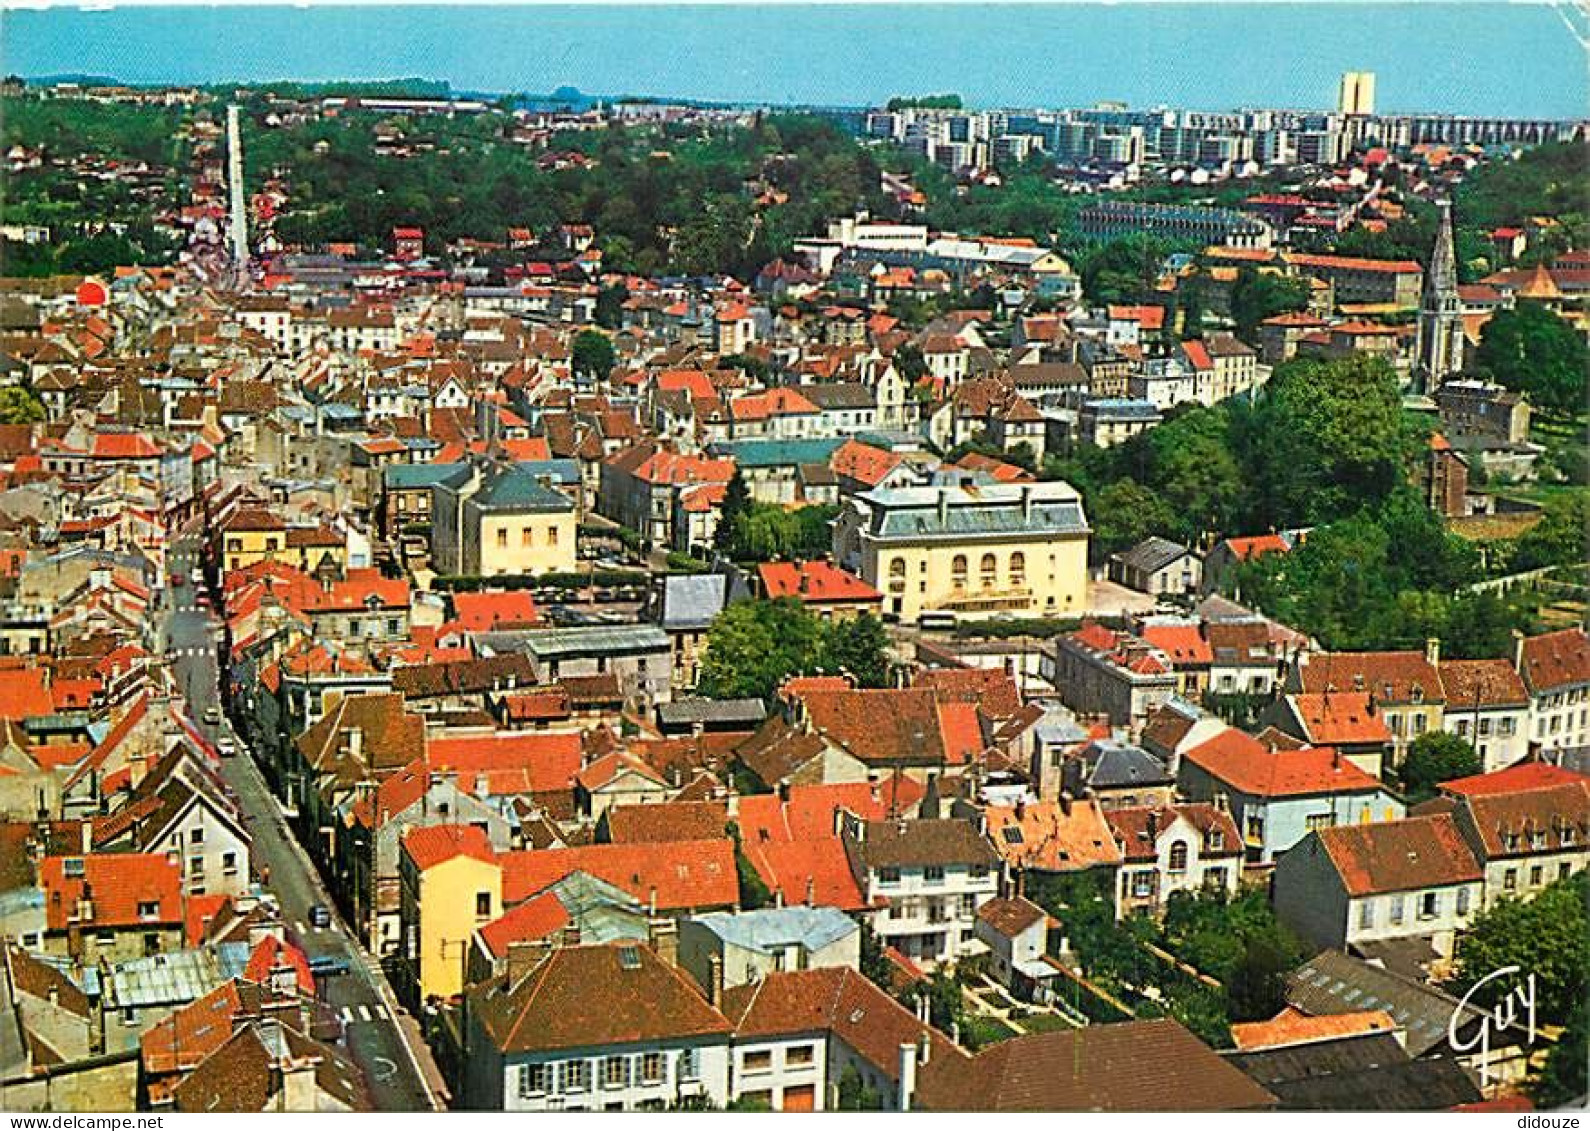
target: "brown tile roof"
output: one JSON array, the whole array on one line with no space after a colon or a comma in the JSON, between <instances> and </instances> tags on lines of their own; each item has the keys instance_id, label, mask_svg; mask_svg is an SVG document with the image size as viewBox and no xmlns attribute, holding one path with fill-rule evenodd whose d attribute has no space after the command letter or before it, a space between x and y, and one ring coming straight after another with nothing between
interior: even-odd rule
<instances>
[{"instance_id":1,"label":"brown tile roof","mask_svg":"<svg viewBox=\"0 0 1590 1131\"><path fill-rule=\"evenodd\" d=\"M568 947L553 950L536 967L513 982L507 974L486 982L470 993L470 1006L496 1049L511 1053L636 1044L729 1033L731 1025L676 968L660 959L648 947L623 944Z\"/></svg>"},{"instance_id":2,"label":"brown tile roof","mask_svg":"<svg viewBox=\"0 0 1590 1131\"><path fill-rule=\"evenodd\" d=\"M1229 813L1205 803L1180 803L1176 805L1127 807L1109 810L1105 814L1127 861L1144 862L1158 859L1157 839L1181 816L1203 837L1201 856L1241 855L1243 847L1235 822ZM1209 835L1217 830L1220 834L1221 848L1213 847Z\"/></svg>"},{"instance_id":3,"label":"brown tile roof","mask_svg":"<svg viewBox=\"0 0 1590 1131\"><path fill-rule=\"evenodd\" d=\"M1477 793L1461 798L1456 804L1467 807L1468 820L1463 823L1480 842L1482 854L1487 859L1527 856L1536 853L1556 853L1583 848L1590 840L1590 781L1581 780L1542 788L1506 793Z\"/></svg>"},{"instance_id":4,"label":"brown tile roof","mask_svg":"<svg viewBox=\"0 0 1590 1131\"><path fill-rule=\"evenodd\" d=\"M931 1111L1008 1111L1185 1112L1263 1110L1273 1106L1276 1098L1224 1060L1173 1019L1092 1025L1080 1030L1032 1034L994 1044L970 1059L936 1056L919 1071L917 1101L921 1109Z\"/></svg>"},{"instance_id":5,"label":"brown tile roof","mask_svg":"<svg viewBox=\"0 0 1590 1131\"><path fill-rule=\"evenodd\" d=\"M1458 711L1465 707L1472 708L1476 705L1485 708L1527 706L1530 697L1522 679L1510 662L1500 659L1442 661L1439 670L1449 710Z\"/></svg>"},{"instance_id":6,"label":"brown tile roof","mask_svg":"<svg viewBox=\"0 0 1590 1131\"><path fill-rule=\"evenodd\" d=\"M1232 1024L1231 1029L1233 1041L1239 1050L1267 1049L1334 1039L1363 1033L1394 1030L1399 1027L1391 1015L1383 1010L1367 1010L1318 1016L1311 1016L1287 1005L1272 1020Z\"/></svg>"},{"instance_id":7,"label":"brown tile roof","mask_svg":"<svg viewBox=\"0 0 1590 1131\"><path fill-rule=\"evenodd\" d=\"M727 806L724 802L698 801L613 806L606 813L609 840L615 843L663 843L694 840L706 840L722 836L728 823Z\"/></svg>"},{"instance_id":8,"label":"brown tile roof","mask_svg":"<svg viewBox=\"0 0 1590 1131\"><path fill-rule=\"evenodd\" d=\"M862 826L863 836L846 835L847 846L867 868L979 865L992 867L998 864L999 858L973 824L965 819L949 819L867 821Z\"/></svg>"},{"instance_id":9,"label":"brown tile roof","mask_svg":"<svg viewBox=\"0 0 1590 1131\"><path fill-rule=\"evenodd\" d=\"M1002 670L979 668L936 668L920 671L913 682L914 686L929 688L937 694L941 701L974 704L989 718L1001 720L1014 717L1022 707L1021 693L1014 680Z\"/></svg>"},{"instance_id":10,"label":"brown tile roof","mask_svg":"<svg viewBox=\"0 0 1590 1131\"><path fill-rule=\"evenodd\" d=\"M1421 651L1398 651L1394 652L1323 653L1312 656L1299 669L1303 690L1309 692L1340 691L1362 691L1382 702L1408 703L1420 698L1428 702L1441 702L1443 695L1440 674Z\"/></svg>"},{"instance_id":11,"label":"brown tile roof","mask_svg":"<svg viewBox=\"0 0 1590 1131\"><path fill-rule=\"evenodd\" d=\"M840 1040L887 1079L897 1080L901 1044L930 1041L930 1060L954 1058L965 1059L965 1053L941 1033L927 1025L860 973L844 966L811 970L773 973L754 983L725 990L723 1010L732 1023L735 1037L740 1041L809 1033L827 1033Z\"/></svg>"},{"instance_id":12,"label":"brown tile roof","mask_svg":"<svg viewBox=\"0 0 1590 1131\"><path fill-rule=\"evenodd\" d=\"M1047 916L1041 907L1021 896L1007 898L1003 897L988 900L978 909L977 916L1002 936L1013 939L1037 923L1046 920Z\"/></svg>"},{"instance_id":13,"label":"brown tile roof","mask_svg":"<svg viewBox=\"0 0 1590 1131\"><path fill-rule=\"evenodd\" d=\"M1253 737L1234 729L1230 729L1184 752L1184 762L1197 766L1214 779L1250 796L1263 797L1297 796L1346 792L1368 792L1383 788L1379 781L1342 757L1333 749L1270 750Z\"/></svg>"},{"instance_id":14,"label":"brown tile roof","mask_svg":"<svg viewBox=\"0 0 1590 1131\"><path fill-rule=\"evenodd\" d=\"M841 746L862 761L871 764L938 765L946 761L935 692L924 688L807 692L803 697L813 731Z\"/></svg>"},{"instance_id":15,"label":"brown tile roof","mask_svg":"<svg viewBox=\"0 0 1590 1131\"><path fill-rule=\"evenodd\" d=\"M1567 686L1590 682L1590 638L1582 628L1572 628L1525 639L1522 648L1522 673L1531 690L1537 694Z\"/></svg>"},{"instance_id":16,"label":"brown tile roof","mask_svg":"<svg viewBox=\"0 0 1590 1131\"><path fill-rule=\"evenodd\" d=\"M502 853L498 858L503 867L503 903L514 904L543 891L572 872L582 871L622 889L649 906L653 898L660 912L712 909L737 905L740 894L732 840L723 836L708 840L671 842L667 844L599 844L557 849L535 849Z\"/></svg>"},{"instance_id":17,"label":"brown tile roof","mask_svg":"<svg viewBox=\"0 0 1590 1131\"><path fill-rule=\"evenodd\" d=\"M1478 881L1482 876L1480 865L1449 814L1354 826L1339 826L1318 830L1317 835L1351 897ZM1312 851L1300 845L1294 852Z\"/></svg>"},{"instance_id":18,"label":"brown tile roof","mask_svg":"<svg viewBox=\"0 0 1590 1131\"><path fill-rule=\"evenodd\" d=\"M1092 800L1080 800L1066 804L1058 802L1039 802L1010 807L989 805L984 810L990 839L1001 857L1015 867L1057 872L1081 870L1101 865L1110 866L1121 863L1121 852L1100 807Z\"/></svg>"},{"instance_id":19,"label":"brown tile roof","mask_svg":"<svg viewBox=\"0 0 1590 1131\"><path fill-rule=\"evenodd\" d=\"M1310 743L1323 746L1379 744L1389 743L1391 736L1383 715L1373 709L1371 697L1367 693L1338 691L1327 694L1301 693L1287 697L1293 711Z\"/></svg>"}]
</instances>

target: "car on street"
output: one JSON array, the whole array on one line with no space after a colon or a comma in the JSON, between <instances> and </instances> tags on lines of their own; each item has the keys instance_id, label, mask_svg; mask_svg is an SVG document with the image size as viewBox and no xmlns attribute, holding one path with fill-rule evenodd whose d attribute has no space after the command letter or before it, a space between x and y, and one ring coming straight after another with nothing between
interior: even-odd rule
<instances>
[{"instance_id":1,"label":"car on street","mask_svg":"<svg viewBox=\"0 0 1590 1131\"><path fill-rule=\"evenodd\" d=\"M237 745L231 738L221 738L217 744L221 758L229 758L234 757L237 753Z\"/></svg>"},{"instance_id":2,"label":"car on street","mask_svg":"<svg viewBox=\"0 0 1590 1131\"><path fill-rule=\"evenodd\" d=\"M192 571L191 576L192 584L197 587L202 586L204 579L202 570L196 568Z\"/></svg>"},{"instance_id":3,"label":"car on street","mask_svg":"<svg viewBox=\"0 0 1590 1131\"><path fill-rule=\"evenodd\" d=\"M206 723L212 725L218 725L221 720L221 715L220 708L216 705L212 705L206 708L203 714L203 718Z\"/></svg>"},{"instance_id":4,"label":"car on street","mask_svg":"<svg viewBox=\"0 0 1590 1131\"><path fill-rule=\"evenodd\" d=\"M328 928L331 924L331 915L329 909L323 904L316 903L310 907L308 913L308 919L311 926L318 928Z\"/></svg>"},{"instance_id":5,"label":"car on street","mask_svg":"<svg viewBox=\"0 0 1590 1131\"><path fill-rule=\"evenodd\" d=\"M351 968L348 961L342 957L331 955L321 955L310 958L308 963L311 974L317 978L338 976L347 974Z\"/></svg>"}]
</instances>

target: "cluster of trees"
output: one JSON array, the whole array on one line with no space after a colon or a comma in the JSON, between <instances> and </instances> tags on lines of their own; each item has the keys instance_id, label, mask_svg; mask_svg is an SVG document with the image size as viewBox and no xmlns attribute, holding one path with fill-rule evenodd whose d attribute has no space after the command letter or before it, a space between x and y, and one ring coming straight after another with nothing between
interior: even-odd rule
<instances>
[{"instance_id":1,"label":"cluster of trees","mask_svg":"<svg viewBox=\"0 0 1590 1131\"><path fill-rule=\"evenodd\" d=\"M1590 351L1582 333L1540 302L1520 301L1513 308L1496 311L1483 328L1473 367L1509 389L1525 394L1536 405L1560 413L1576 413L1584 408L1586 372L1590 372Z\"/></svg>"},{"instance_id":2,"label":"cluster of trees","mask_svg":"<svg viewBox=\"0 0 1590 1131\"><path fill-rule=\"evenodd\" d=\"M790 508L753 501L741 473L737 471L728 484L715 537L715 549L737 561L758 562L779 559L801 560L822 557L829 552L831 545L830 525L839 511L836 506L824 504Z\"/></svg>"},{"instance_id":3,"label":"cluster of trees","mask_svg":"<svg viewBox=\"0 0 1590 1131\"><path fill-rule=\"evenodd\" d=\"M825 622L812 615L794 598L742 602L729 607L712 622L703 655L698 688L702 694L717 698L755 697L769 699L791 675L848 672L859 687L888 687L891 673L887 634L880 620L865 614L855 618Z\"/></svg>"},{"instance_id":4,"label":"cluster of trees","mask_svg":"<svg viewBox=\"0 0 1590 1131\"><path fill-rule=\"evenodd\" d=\"M1398 784L1409 807L1434 798L1441 783L1480 773L1483 768L1482 761L1470 741L1446 731L1431 731L1417 737L1410 746L1404 762L1396 771Z\"/></svg>"},{"instance_id":5,"label":"cluster of trees","mask_svg":"<svg viewBox=\"0 0 1590 1131\"><path fill-rule=\"evenodd\" d=\"M1524 258L1525 265L1549 259L1569 248L1585 246L1590 234L1586 203L1590 198L1590 167L1582 144L1567 142L1529 148L1513 160L1489 161L1464 178L1457 191L1454 206L1454 219L1459 227L1460 255L1465 229L1477 235L1501 226L1526 227L1534 217L1547 216L1556 220L1553 227L1531 233L1531 246Z\"/></svg>"},{"instance_id":6,"label":"cluster of trees","mask_svg":"<svg viewBox=\"0 0 1590 1131\"><path fill-rule=\"evenodd\" d=\"M1454 656L1504 655L1512 628L1531 626L1526 611L1496 595L1466 593L1462 587L1482 576L1480 557L1469 543L1450 533L1409 484L1428 442L1424 424L1403 412L1395 373L1383 362L1363 357L1331 361L1297 360L1282 364L1251 404L1240 400L1173 411L1164 423L1115 448L1045 461L1045 475L1068 479L1083 492L1094 529L1094 552L1102 559L1153 534L1196 545L1209 535L1310 527L1305 543L1286 555L1260 556L1237 571L1238 592L1245 600L1339 649L1418 646L1427 636L1440 635ZM1522 562L1557 562L1582 551L1582 530L1572 524L1583 515L1582 499L1576 511L1570 501L1516 547Z\"/></svg>"}]
</instances>

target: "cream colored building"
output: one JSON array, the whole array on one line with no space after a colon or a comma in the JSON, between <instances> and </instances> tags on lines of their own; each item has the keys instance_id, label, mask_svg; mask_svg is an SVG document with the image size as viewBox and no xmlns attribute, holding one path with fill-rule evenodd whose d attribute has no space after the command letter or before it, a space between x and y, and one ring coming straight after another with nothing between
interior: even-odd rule
<instances>
[{"instance_id":1,"label":"cream colored building","mask_svg":"<svg viewBox=\"0 0 1590 1131\"><path fill-rule=\"evenodd\" d=\"M833 550L840 565L884 594L884 614L905 623L918 620L923 613L942 612L971 617L1002 615L1064 615L1081 611L1086 604L1088 527L1079 492L1064 482L970 486L939 486L880 489L852 497L835 522Z\"/></svg>"},{"instance_id":2,"label":"cream colored building","mask_svg":"<svg viewBox=\"0 0 1590 1131\"><path fill-rule=\"evenodd\" d=\"M511 464L462 469L433 489L433 553L439 572L484 577L570 572L576 568L577 508L573 500L525 467Z\"/></svg>"}]
</instances>

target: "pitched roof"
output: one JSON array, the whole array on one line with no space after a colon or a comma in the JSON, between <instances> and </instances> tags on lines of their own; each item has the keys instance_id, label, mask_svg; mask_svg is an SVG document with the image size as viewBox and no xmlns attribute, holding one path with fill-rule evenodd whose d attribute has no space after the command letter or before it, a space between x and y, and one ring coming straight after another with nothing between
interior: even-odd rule
<instances>
[{"instance_id":1,"label":"pitched roof","mask_svg":"<svg viewBox=\"0 0 1590 1131\"><path fill-rule=\"evenodd\" d=\"M1274 1106L1274 1096L1220 1057L1175 1020L1163 1019L1088 1026L1082 1029L1025 1035L991 1045L970 1059L934 1056L919 1072L917 1099L922 1110L1155 1112L1183 1112L1261 1110Z\"/></svg>"},{"instance_id":2,"label":"pitched roof","mask_svg":"<svg viewBox=\"0 0 1590 1131\"><path fill-rule=\"evenodd\" d=\"M1422 651L1382 651L1378 652L1322 653L1312 655L1297 668L1303 691L1307 692L1342 691L1364 691L1382 702L1403 703L1417 701L1440 702L1444 695L1439 672Z\"/></svg>"},{"instance_id":3,"label":"pitched roof","mask_svg":"<svg viewBox=\"0 0 1590 1131\"><path fill-rule=\"evenodd\" d=\"M674 802L658 804L615 805L609 808L605 815L609 839L614 843L666 843L695 840L709 840L723 835L728 821L727 804L717 801Z\"/></svg>"},{"instance_id":4,"label":"pitched roof","mask_svg":"<svg viewBox=\"0 0 1590 1131\"><path fill-rule=\"evenodd\" d=\"M1320 845L1330 858L1350 897L1389 893L1481 880L1483 874L1479 863L1449 814L1362 825L1329 827L1316 832ZM1313 851L1305 846L1299 846L1294 852Z\"/></svg>"},{"instance_id":5,"label":"pitched roof","mask_svg":"<svg viewBox=\"0 0 1590 1131\"><path fill-rule=\"evenodd\" d=\"M1123 857L1100 806L1092 798L1070 802L1040 802L1009 806L988 805L984 810L989 837L1000 856L1013 866L1046 871L1075 871L1102 865L1118 865Z\"/></svg>"},{"instance_id":6,"label":"pitched roof","mask_svg":"<svg viewBox=\"0 0 1590 1131\"><path fill-rule=\"evenodd\" d=\"M998 857L971 821L957 818L869 821L863 823L861 837L846 836L847 844L867 868L979 865L990 867L998 863Z\"/></svg>"},{"instance_id":7,"label":"pitched roof","mask_svg":"<svg viewBox=\"0 0 1590 1131\"><path fill-rule=\"evenodd\" d=\"M402 847L421 872L461 856L466 856L488 863L497 863L497 857L483 829L475 825L452 824L411 827L402 838Z\"/></svg>"},{"instance_id":8,"label":"pitched roof","mask_svg":"<svg viewBox=\"0 0 1590 1131\"><path fill-rule=\"evenodd\" d=\"M49 856L38 865L39 885L45 895L46 924L50 930L64 930L77 916L79 900L91 904L91 914L81 925L104 928L183 922L181 867L163 854L117 853L97 853L84 856Z\"/></svg>"},{"instance_id":9,"label":"pitched roof","mask_svg":"<svg viewBox=\"0 0 1590 1131\"><path fill-rule=\"evenodd\" d=\"M1364 792L1382 789L1379 781L1339 755L1334 749L1322 748L1271 751L1251 736L1233 728L1222 732L1213 738L1184 752L1183 761L1199 767L1212 777L1245 794L1262 797L1298 796L1344 792Z\"/></svg>"},{"instance_id":10,"label":"pitched roof","mask_svg":"<svg viewBox=\"0 0 1590 1131\"><path fill-rule=\"evenodd\" d=\"M1440 784L1441 792L1454 795L1473 796L1502 793L1510 793L1553 788L1561 785L1590 783L1590 776L1545 762L1525 761L1494 772L1453 779Z\"/></svg>"},{"instance_id":11,"label":"pitched roof","mask_svg":"<svg viewBox=\"0 0 1590 1131\"><path fill-rule=\"evenodd\" d=\"M616 886L649 906L654 897L657 909L664 912L734 906L740 897L732 840L722 837L708 840L670 842L666 844L598 844L567 848L522 850L502 854L504 904L513 904L543 891L572 872L582 871Z\"/></svg>"},{"instance_id":12,"label":"pitched roof","mask_svg":"<svg viewBox=\"0 0 1590 1131\"><path fill-rule=\"evenodd\" d=\"M520 904L479 929L478 933L489 955L498 958L505 957L514 943L540 940L559 930L571 921L568 911L553 891L547 891Z\"/></svg>"},{"instance_id":13,"label":"pitched roof","mask_svg":"<svg viewBox=\"0 0 1590 1131\"><path fill-rule=\"evenodd\" d=\"M882 594L863 580L825 561L786 561L762 563L757 568L767 598L793 597L807 603L856 602L870 603L880 601Z\"/></svg>"},{"instance_id":14,"label":"pitched roof","mask_svg":"<svg viewBox=\"0 0 1590 1131\"><path fill-rule=\"evenodd\" d=\"M1449 708L1454 711L1467 707L1491 708L1528 705L1528 691L1517 670L1508 661L1500 659L1444 660L1438 666Z\"/></svg>"},{"instance_id":15,"label":"pitched roof","mask_svg":"<svg viewBox=\"0 0 1590 1131\"><path fill-rule=\"evenodd\" d=\"M1037 923L1047 921L1048 915L1041 907L1021 896L1008 897L997 897L987 901L978 908L977 917L1002 936L1008 938L1014 938Z\"/></svg>"},{"instance_id":16,"label":"pitched roof","mask_svg":"<svg viewBox=\"0 0 1590 1131\"><path fill-rule=\"evenodd\" d=\"M1332 1039L1369 1032L1394 1030L1398 1026L1390 1014L1378 1009L1312 1016L1304 1013L1292 1006L1285 1006L1275 1017L1265 1021L1236 1023L1231 1026L1233 1042L1239 1050L1272 1048Z\"/></svg>"},{"instance_id":17,"label":"pitched roof","mask_svg":"<svg viewBox=\"0 0 1590 1131\"><path fill-rule=\"evenodd\" d=\"M1336 692L1328 694L1302 693L1288 696L1287 700L1308 741L1319 746L1355 745L1390 742L1391 736L1383 715L1373 710L1370 694L1358 692Z\"/></svg>"},{"instance_id":18,"label":"pitched roof","mask_svg":"<svg viewBox=\"0 0 1590 1131\"><path fill-rule=\"evenodd\" d=\"M1567 686L1590 682L1590 637L1583 628L1571 628L1528 638L1523 642L1521 671L1530 689L1536 694Z\"/></svg>"},{"instance_id":19,"label":"pitched roof","mask_svg":"<svg viewBox=\"0 0 1590 1131\"><path fill-rule=\"evenodd\" d=\"M515 982L506 974L485 983L470 993L471 1007L495 1048L512 1053L647 1043L729 1033L730 1022L706 1001L678 969L660 959L647 946L620 944L556 948Z\"/></svg>"}]
</instances>

